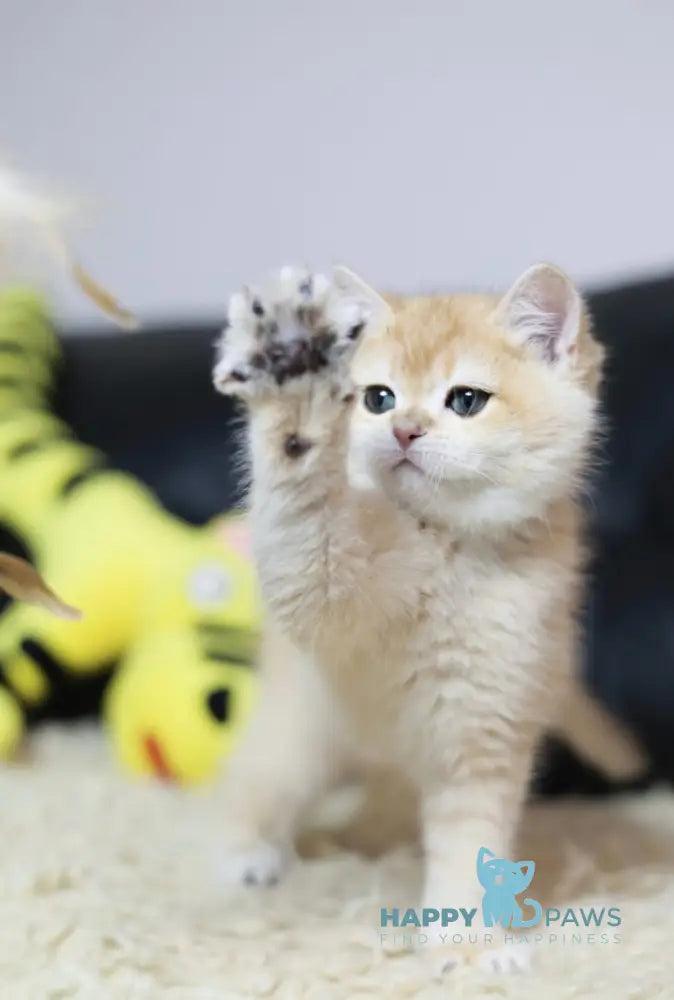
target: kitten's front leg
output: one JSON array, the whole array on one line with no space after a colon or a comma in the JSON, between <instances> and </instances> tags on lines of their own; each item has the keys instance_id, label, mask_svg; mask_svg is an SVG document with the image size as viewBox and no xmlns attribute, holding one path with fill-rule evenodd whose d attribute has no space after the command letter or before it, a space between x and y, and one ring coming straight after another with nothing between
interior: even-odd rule
<instances>
[{"instance_id":1,"label":"kitten's front leg","mask_svg":"<svg viewBox=\"0 0 674 1000\"><path fill-rule=\"evenodd\" d=\"M530 964L530 949L504 940L505 931L501 926L486 927L482 907L484 892L478 880L477 863L478 854L483 847L499 858L511 858L515 832L526 792L530 772L531 750L520 747L516 750L503 746L502 757L482 757L478 749L474 760L464 760L459 769L444 781L432 784L422 791L422 820L425 855L425 874L422 907L441 910L445 907L462 910L461 921L433 934L431 943L438 946L430 957L437 971L442 972L467 961L497 972L522 970ZM461 934L463 941L453 940L453 934ZM463 922L470 918L470 927Z\"/></svg>"},{"instance_id":2,"label":"kitten's front leg","mask_svg":"<svg viewBox=\"0 0 674 1000\"><path fill-rule=\"evenodd\" d=\"M214 376L216 385L223 393L237 396L247 404L253 468L251 522L258 573L275 628L266 634L261 699L256 714L229 769L225 870L231 879L262 883L274 881L289 850L302 812L340 766L341 748L336 706L327 703L313 667L316 637L329 646L331 629L338 631L340 615L348 615L368 572L368 546L358 524L358 512L346 480L345 446L352 390L349 374L350 357L371 313L356 297L322 278L286 268L264 294L245 291L232 297Z\"/></svg>"},{"instance_id":3,"label":"kitten's front leg","mask_svg":"<svg viewBox=\"0 0 674 1000\"><path fill-rule=\"evenodd\" d=\"M382 517L364 510L347 482L346 453L349 412L354 393L348 370L357 342L368 324L384 322L385 304L378 308L358 287L346 287L341 270L333 280L285 268L267 291L259 294L245 291L232 297L214 376L219 390L245 400L249 413L249 431L253 468L251 507L251 523L257 565L264 596L277 622L305 649L359 627L377 627L364 617L362 596L369 585L382 587L377 572L378 555L392 561L390 538L381 538ZM389 529L395 538L395 523Z\"/></svg>"}]
</instances>

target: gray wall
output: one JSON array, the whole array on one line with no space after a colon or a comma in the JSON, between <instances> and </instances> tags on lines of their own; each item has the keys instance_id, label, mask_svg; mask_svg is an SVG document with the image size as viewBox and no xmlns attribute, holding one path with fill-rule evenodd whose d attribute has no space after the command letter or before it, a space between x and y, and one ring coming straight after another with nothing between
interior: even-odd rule
<instances>
[{"instance_id":1,"label":"gray wall","mask_svg":"<svg viewBox=\"0 0 674 1000\"><path fill-rule=\"evenodd\" d=\"M90 266L145 316L219 315L231 287L285 261L326 265L341 259L380 285L408 290L424 287L499 286L536 258L554 259L585 283L674 264L674 4L669 0L403 0L84 0L0 0L0 140L18 163L75 191L100 199L95 224L76 236ZM61 288L61 310L70 319L88 320L93 311L72 292Z\"/></svg>"}]
</instances>

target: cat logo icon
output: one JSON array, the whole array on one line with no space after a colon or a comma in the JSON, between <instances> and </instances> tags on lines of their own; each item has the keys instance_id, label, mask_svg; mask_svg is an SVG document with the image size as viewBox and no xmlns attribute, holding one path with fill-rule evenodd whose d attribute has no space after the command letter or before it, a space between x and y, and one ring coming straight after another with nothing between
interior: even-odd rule
<instances>
[{"instance_id":1,"label":"cat logo icon","mask_svg":"<svg viewBox=\"0 0 674 1000\"><path fill-rule=\"evenodd\" d=\"M504 929L533 927L539 923L542 917L542 907L538 901L529 897L524 898L523 903L533 908L533 915L526 920L523 915L523 911L517 899L518 895L529 887L535 873L535 863L531 861L514 862L503 858L497 858L487 847L481 847L477 857L477 874L479 882L485 890L482 903L483 920L486 927L492 927L499 923Z\"/></svg>"}]
</instances>

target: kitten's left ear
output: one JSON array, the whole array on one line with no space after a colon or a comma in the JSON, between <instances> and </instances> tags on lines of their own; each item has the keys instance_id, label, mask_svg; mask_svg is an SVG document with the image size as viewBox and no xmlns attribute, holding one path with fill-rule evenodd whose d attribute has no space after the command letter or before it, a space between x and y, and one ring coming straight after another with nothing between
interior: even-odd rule
<instances>
[{"instance_id":1,"label":"kitten's left ear","mask_svg":"<svg viewBox=\"0 0 674 1000\"><path fill-rule=\"evenodd\" d=\"M524 272L498 304L494 318L504 326L523 344L530 344L543 360L553 364L573 353L580 327L582 312L581 298L571 281L565 273L550 264L537 264Z\"/></svg>"},{"instance_id":2,"label":"kitten's left ear","mask_svg":"<svg viewBox=\"0 0 674 1000\"><path fill-rule=\"evenodd\" d=\"M333 269L333 281L335 286L344 297L351 300L358 305L365 315L367 325L374 329L388 327L393 321L393 311L384 298L355 273L343 265L336 265Z\"/></svg>"},{"instance_id":3,"label":"kitten's left ear","mask_svg":"<svg viewBox=\"0 0 674 1000\"><path fill-rule=\"evenodd\" d=\"M491 851L485 847L480 847L477 858L477 864L478 870L490 860L496 857L495 856L492 851Z\"/></svg>"}]
</instances>

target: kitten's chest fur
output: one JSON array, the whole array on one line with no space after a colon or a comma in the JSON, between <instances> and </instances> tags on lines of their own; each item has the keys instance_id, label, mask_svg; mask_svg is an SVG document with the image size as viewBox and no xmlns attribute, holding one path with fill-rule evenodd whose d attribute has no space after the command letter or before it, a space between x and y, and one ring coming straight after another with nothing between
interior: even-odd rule
<instances>
[{"instance_id":1,"label":"kitten's chest fur","mask_svg":"<svg viewBox=\"0 0 674 1000\"><path fill-rule=\"evenodd\" d=\"M448 733L454 733L456 749L496 715L515 719L534 714L544 723L547 707L565 680L570 668L569 645L577 560L570 539L510 539L502 545L457 540L449 533L418 527L409 542L414 555L405 565L400 583L410 593L407 614L389 620L373 640L335 645L321 664L361 747L369 755L390 760L392 752L412 767L423 766L422 749L447 740Z\"/></svg>"}]
</instances>

